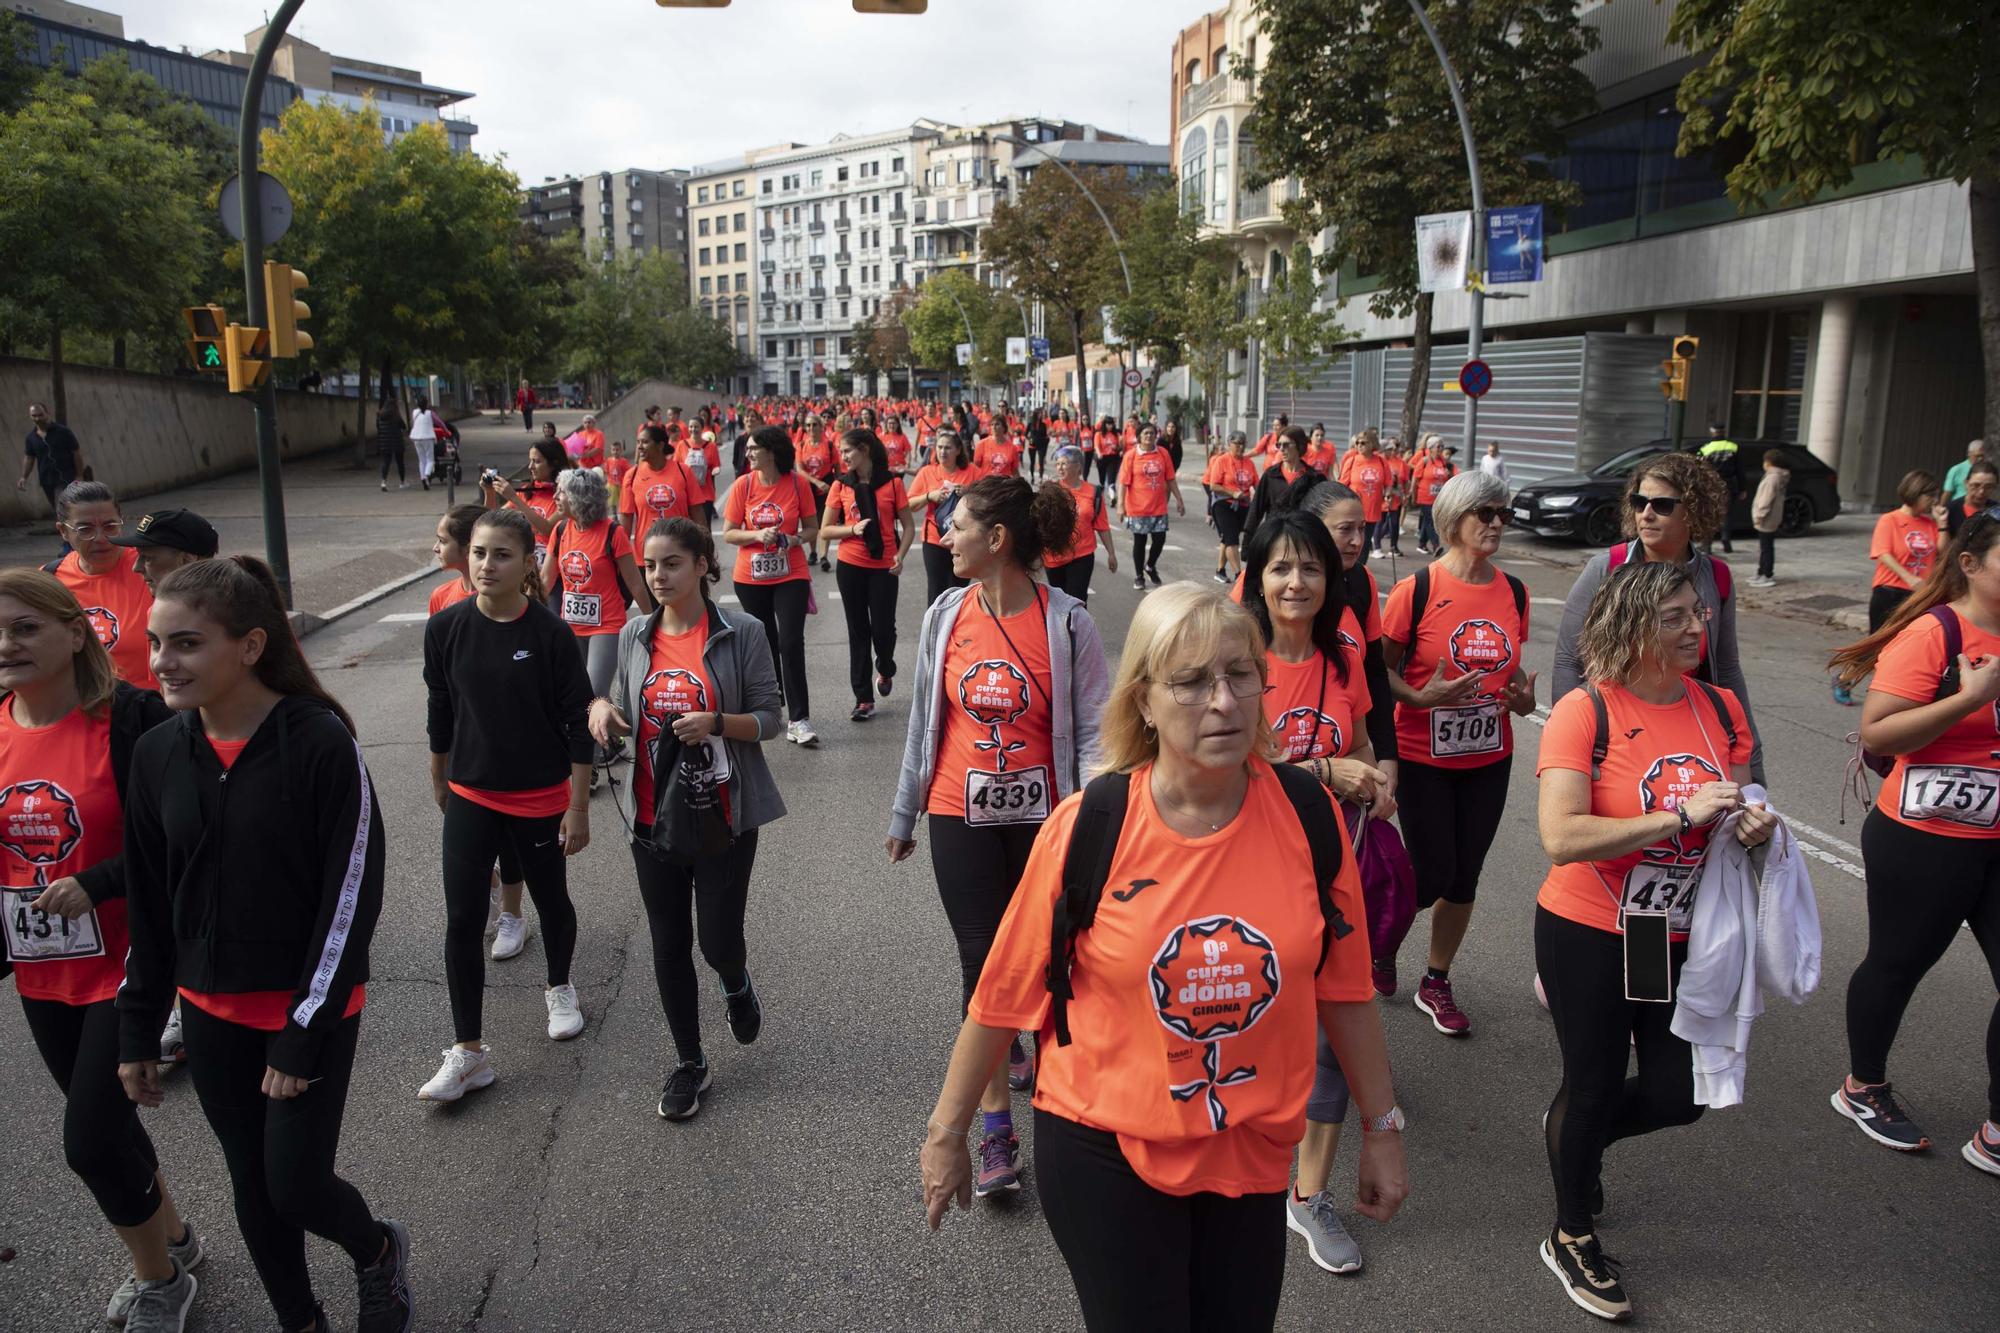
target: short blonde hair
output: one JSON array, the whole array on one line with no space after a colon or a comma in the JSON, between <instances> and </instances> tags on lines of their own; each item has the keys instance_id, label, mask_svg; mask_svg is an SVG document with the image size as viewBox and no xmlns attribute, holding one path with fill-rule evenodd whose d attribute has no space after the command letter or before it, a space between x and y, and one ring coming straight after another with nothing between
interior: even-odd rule
<instances>
[{"instance_id":1,"label":"short blonde hair","mask_svg":"<svg viewBox=\"0 0 2000 1333\"><path fill-rule=\"evenodd\" d=\"M1130 772L1158 758L1158 733L1146 723L1139 701L1151 683L1166 681L1174 671L1197 660L1205 664L1232 636L1243 643L1246 656L1254 660L1261 681L1269 678L1263 636L1253 616L1218 587L1183 581L1166 585L1142 600L1130 623L1100 727L1101 761L1098 772ZM1279 751L1259 698L1238 701L1254 713L1252 754L1275 761Z\"/></svg>"},{"instance_id":2,"label":"short blonde hair","mask_svg":"<svg viewBox=\"0 0 2000 1333\"><path fill-rule=\"evenodd\" d=\"M1601 583L1591 599L1576 648L1591 682L1626 685L1644 669L1660 661L1659 618L1662 604L1693 582L1683 566L1669 561L1642 561L1623 564Z\"/></svg>"}]
</instances>

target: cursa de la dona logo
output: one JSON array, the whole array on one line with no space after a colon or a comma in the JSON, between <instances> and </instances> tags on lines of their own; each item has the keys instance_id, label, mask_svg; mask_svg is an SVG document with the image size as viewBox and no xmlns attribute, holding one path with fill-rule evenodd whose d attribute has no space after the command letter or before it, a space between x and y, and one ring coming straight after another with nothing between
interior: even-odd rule
<instances>
[{"instance_id":1,"label":"cursa de la dona logo","mask_svg":"<svg viewBox=\"0 0 2000 1333\"><path fill-rule=\"evenodd\" d=\"M0 789L0 844L25 864L36 867L36 882L43 883L45 869L63 863L75 850L85 834L77 803L70 793L52 781L36 779L19 782Z\"/></svg>"},{"instance_id":2,"label":"cursa de la dona logo","mask_svg":"<svg viewBox=\"0 0 2000 1333\"><path fill-rule=\"evenodd\" d=\"M1270 938L1246 921L1232 915L1214 915L1175 926L1156 953L1147 976L1159 1022L1176 1037L1202 1046L1202 1077L1168 1085L1171 1097L1180 1103L1203 1097L1211 1130L1219 1132L1228 1126L1228 1112L1221 1090L1256 1079L1255 1065L1223 1069L1220 1042L1248 1031L1271 1009L1282 986L1278 955Z\"/></svg>"},{"instance_id":3,"label":"cursa de la dona logo","mask_svg":"<svg viewBox=\"0 0 2000 1333\"><path fill-rule=\"evenodd\" d=\"M988 729L988 738L974 742L976 750L996 754L998 771L1005 771L1007 755L1027 747L1024 740L1003 741L1001 730L1022 718L1029 706L1030 682L1020 668L1006 659L988 659L974 663L962 673L957 686L958 698L962 709L972 720Z\"/></svg>"}]
</instances>

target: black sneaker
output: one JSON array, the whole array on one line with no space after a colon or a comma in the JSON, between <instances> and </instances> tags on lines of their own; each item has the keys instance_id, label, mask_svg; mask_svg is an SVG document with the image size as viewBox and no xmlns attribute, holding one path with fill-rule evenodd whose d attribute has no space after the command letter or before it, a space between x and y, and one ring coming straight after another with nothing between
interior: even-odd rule
<instances>
[{"instance_id":1,"label":"black sneaker","mask_svg":"<svg viewBox=\"0 0 2000 1333\"><path fill-rule=\"evenodd\" d=\"M1561 1241L1559 1227L1541 1244L1540 1253L1545 1264L1564 1285L1566 1292L1577 1305L1597 1317L1616 1322L1625 1322L1633 1316L1632 1306L1620 1284L1616 1260L1603 1253L1594 1235L1567 1242Z\"/></svg>"},{"instance_id":2,"label":"black sneaker","mask_svg":"<svg viewBox=\"0 0 2000 1333\"><path fill-rule=\"evenodd\" d=\"M1161 586L1162 580L1156 566L1149 566L1147 570L1147 576L1154 586Z\"/></svg>"},{"instance_id":3,"label":"black sneaker","mask_svg":"<svg viewBox=\"0 0 2000 1333\"><path fill-rule=\"evenodd\" d=\"M1232 581L1223 568L1218 568L1213 575L1215 581L1220 584L1227 585Z\"/></svg>"},{"instance_id":4,"label":"black sneaker","mask_svg":"<svg viewBox=\"0 0 2000 1333\"><path fill-rule=\"evenodd\" d=\"M1143 591L1146 587L1146 584L1143 572L1134 575L1133 581L1133 587L1137 590Z\"/></svg>"},{"instance_id":5,"label":"black sneaker","mask_svg":"<svg viewBox=\"0 0 2000 1333\"><path fill-rule=\"evenodd\" d=\"M1877 1085L1852 1085L1849 1079L1844 1079L1829 1098L1833 1109L1855 1123L1863 1133L1878 1143L1897 1151L1912 1152L1925 1150L1932 1146L1931 1141L1899 1105L1888 1082Z\"/></svg>"},{"instance_id":6,"label":"black sneaker","mask_svg":"<svg viewBox=\"0 0 2000 1333\"><path fill-rule=\"evenodd\" d=\"M358 1270L358 1304L357 1333L408 1333L414 1327L414 1303L408 1280L409 1234L404 1224L388 1219L379 1219L379 1223L388 1239L388 1251L378 1263Z\"/></svg>"},{"instance_id":7,"label":"black sneaker","mask_svg":"<svg viewBox=\"0 0 2000 1333\"><path fill-rule=\"evenodd\" d=\"M660 1117L674 1120L692 1119L700 1109L700 1096L709 1089L712 1083L712 1073L705 1060L700 1065L687 1061L675 1069L664 1084L657 1109Z\"/></svg>"},{"instance_id":8,"label":"black sneaker","mask_svg":"<svg viewBox=\"0 0 2000 1333\"><path fill-rule=\"evenodd\" d=\"M746 971L742 990L735 992L724 991L728 1023L732 1034L740 1045L750 1045L756 1040L761 1030L762 1015L760 1002L754 990L754 986Z\"/></svg>"},{"instance_id":9,"label":"black sneaker","mask_svg":"<svg viewBox=\"0 0 2000 1333\"><path fill-rule=\"evenodd\" d=\"M887 697L891 695L893 688L893 677L878 672L875 677L875 685L877 693L883 697Z\"/></svg>"},{"instance_id":10,"label":"black sneaker","mask_svg":"<svg viewBox=\"0 0 2000 1333\"><path fill-rule=\"evenodd\" d=\"M875 714L875 704L871 701L858 701L850 714L850 721L865 722L871 720Z\"/></svg>"}]
</instances>

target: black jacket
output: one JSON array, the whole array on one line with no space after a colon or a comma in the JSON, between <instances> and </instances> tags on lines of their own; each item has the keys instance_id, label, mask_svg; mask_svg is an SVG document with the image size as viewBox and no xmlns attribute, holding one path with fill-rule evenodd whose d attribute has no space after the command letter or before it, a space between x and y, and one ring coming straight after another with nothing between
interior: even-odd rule
<instances>
[{"instance_id":1,"label":"black jacket","mask_svg":"<svg viewBox=\"0 0 2000 1333\"><path fill-rule=\"evenodd\" d=\"M225 770L192 710L147 733L134 750L125 809L125 863L131 943L125 982L118 993L121 1062L158 1059L158 1035L178 986L205 993L291 992L287 1025L270 1046L269 1065L295 1077L314 1077L325 1037L343 1018L354 988L368 978L368 948L381 910L384 874L384 828L360 747L332 711L317 700L289 695L274 708L230 769Z\"/></svg>"}]
</instances>

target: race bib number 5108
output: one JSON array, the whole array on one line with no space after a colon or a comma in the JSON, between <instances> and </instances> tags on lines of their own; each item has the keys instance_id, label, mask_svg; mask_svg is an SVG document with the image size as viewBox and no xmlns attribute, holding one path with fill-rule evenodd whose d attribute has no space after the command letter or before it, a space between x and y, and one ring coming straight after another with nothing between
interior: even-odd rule
<instances>
[{"instance_id":1,"label":"race bib number 5108","mask_svg":"<svg viewBox=\"0 0 2000 1333\"><path fill-rule=\"evenodd\" d=\"M1501 707L1497 702L1464 707L1432 709L1430 713L1431 753L1434 758L1440 758L1498 753L1503 745Z\"/></svg>"}]
</instances>

